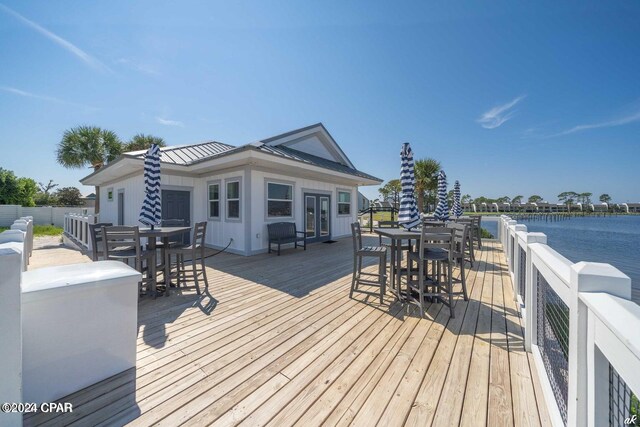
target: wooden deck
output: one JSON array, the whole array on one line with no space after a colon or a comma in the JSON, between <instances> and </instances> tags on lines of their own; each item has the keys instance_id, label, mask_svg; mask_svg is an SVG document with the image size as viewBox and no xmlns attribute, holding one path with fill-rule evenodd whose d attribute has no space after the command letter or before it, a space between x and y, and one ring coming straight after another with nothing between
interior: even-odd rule
<instances>
[{"instance_id":1,"label":"wooden deck","mask_svg":"<svg viewBox=\"0 0 640 427\"><path fill-rule=\"evenodd\" d=\"M524 350L522 324L514 305L511 283L499 244L487 241L474 268L468 272L469 302L458 301L454 320L440 303L429 306L427 317L421 320L414 308L409 313L389 295L383 306L375 298L357 294L355 300L348 297L352 260L349 238L333 244L311 244L306 251L286 249L280 257L265 254L249 258L223 254L208 259L209 294L199 299L192 288L185 288L168 298L142 299L139 305L139 322L137 367L60 400L73 403L73 413L26 415L24 425L221 425L303 425L421 426L464 425L475 426L550 425L530 356Z\"/></svg>"}]
</instances>

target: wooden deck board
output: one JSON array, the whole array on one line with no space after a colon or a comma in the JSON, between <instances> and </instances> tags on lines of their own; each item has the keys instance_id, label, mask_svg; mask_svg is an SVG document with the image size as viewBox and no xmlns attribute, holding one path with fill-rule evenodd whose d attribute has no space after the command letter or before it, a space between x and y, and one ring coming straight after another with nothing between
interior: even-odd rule
<instances>
[{"instance_id":1,"label":"wooden deck board","mask_svg":"<svg viewBox=\"0 0 640 427\"><path fill-rule=\"evenodd\" d=\"M415 309L406 310L389 295L382 306L376 298L357 293L353 300L348 298L351 269L350 239L343 239L332 245L310 244L307 251L284 250L280 257L265 254L249 258L223 254L207 260L210 293L197 298L192 287L176 289L170 297L140 300L136 368L120 374L59 400L75 404L73 414L36 414L23 417L25 425L236 425L382 425L545 425L548 419L540 400L536 375L522 341L522 324L514 303L510 280L498 242L486 242L473 269L466 271L470 301L457 300L455 320L449 318L448 308L432 303L422 320Z\"/></svg>"}]
</instances>

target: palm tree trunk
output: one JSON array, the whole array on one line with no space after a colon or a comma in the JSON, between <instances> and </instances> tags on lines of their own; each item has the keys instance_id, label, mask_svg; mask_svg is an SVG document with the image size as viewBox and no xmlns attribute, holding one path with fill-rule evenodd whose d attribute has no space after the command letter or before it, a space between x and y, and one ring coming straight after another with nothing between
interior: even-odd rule
<instances>
[{"instance_id":1,"label":"palm tree trunk","mask_svg":"<svg viewBox=\"0 0 640 427\"><path fill-rule=\"evenodd\" d=\"M95 186L95 197L94 212L94 216L96 216L99 214L100 206L100 188L99 186ZM100 221L95 221L98 222Z\"/></svg>"},{"instance_id":2,"label":"palm tree trunk","mask_svg":"<svg viewBox=\"0 0 640 427\"><path fill-rule=\"evenodd\" d=\"M424 192L420 191L418 191L417 200L417 206L419 214L424 212Z\"/></svg>"},{"instance_id":3,"label":"palm tree trunk","mask_svg":"<svg viewBox=\"0 0 640 427\"><path fill-rule=\"evenodd\" d=\"M96 218L100 211L100 188L99 186L95 186L95 197L94 214L94 218L95 216ZM95 165L94 168L94 172L98 170L100 167L99 165ZM99 222L99 219L96 219L96 222Z\"/></svg>"}]
</instances>

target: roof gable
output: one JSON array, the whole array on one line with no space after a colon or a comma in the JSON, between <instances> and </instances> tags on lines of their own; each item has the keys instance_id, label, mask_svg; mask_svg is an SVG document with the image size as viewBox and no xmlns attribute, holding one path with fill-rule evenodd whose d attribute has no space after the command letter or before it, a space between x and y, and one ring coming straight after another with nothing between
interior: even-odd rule
<instances>
[{"instance_id":1,"label":"roof gable","mask_svg":"<svg viewBox=\"0 0 640 427\"><path fill-rule=\"evenodd\" d=\"M295 130L260 141L262 143L271 147L285 147L348 166L354 169L354 166L321 122L313 125Z\"/></svg>"}]
</instances>

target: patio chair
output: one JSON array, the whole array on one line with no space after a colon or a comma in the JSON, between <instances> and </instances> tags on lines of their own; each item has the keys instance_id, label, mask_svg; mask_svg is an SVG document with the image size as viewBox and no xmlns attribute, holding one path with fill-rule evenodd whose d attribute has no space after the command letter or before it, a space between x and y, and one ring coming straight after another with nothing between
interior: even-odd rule
<instances>
[{"instance_id":1,"label":"patio chair","mask_svg":"<svg viewBox=\"0 0 640 427\"><path fill-rule=\"evenodd\" d=\"M466 249L469 253L469 258L471 263L471 267L473 267L473 262L475 261L474 240L474 220L470 217L461 217L455 220L456 223L466 225L468 229L467 233L467 237L468 241L466 245Z\"/></svg>"},{"instance_id":2,"label":"patio chair","mask_svg":"<svg viewBox=\"0 0 640 427\"><path fill-rule=\"evenodd\" d=\"M378 292L363 291L358 288L360 284L371 286L378 286L380 302L382 305L386 289L386 262L387 248L383 246L362 246L362 234L359 222L351 223L354 261L352 281L350 293L350 298L353 298L354 291L360 292L370 295L377 295ZM363 258L378 258L378 274L372 273L362 272L362 266ZM362 278L363 275L377 278L376 281Z\"/></svg>"},{"instance_id":3,"label":"patio chair","mask_svg":"<svg viewBox=\"0 0 640 427\"><path fill-rule=\"evenodd\" d=\"M120 260L128 264L132 262L135 269L143 274L142 280L139 284L139 293L142 294L142 288L145 284L147 292L151 283L155 284L156 278L153 273L155 270L152 265L154 263L155 255L152 251L142 249L139 233L139 227L135 226L102 226L102 242L105 260Z\"/></svg>"},{"instance_id":4,"label":"patio chair","mask_svg":"<svg viewBox=\"0 0 640 427\"><path fill-rule=\"evenodd\" d=\"M156 241L156 249L161 251L160 263L157 265L158 271L164 271L165 253L165 245L163 241ZM185 219L163 219L161 222L161 227L182 227L185 223ZM169 247L175 246L184 245L184 233L178 236L174 236L174 240L169 241ZM180 258L182 258L182 255L176 255ZM148 249L148 243L147 246Z\"/></svg>"},{"instance_id":5,"label":"patio chair","mask_svg":"<svg viewBox=\"0 0 640 427\"><path fill-rule=\"evenodd\" d=\"M471 235L472 241L473 241L477 242L479 250L480 249L482 248L481 235L482 235L481 230L481 220L482 216L478 215L476 215L471 217L473 222L472 223Z\"/></svg>"},{"instance_id":6,"label":"patio chair","mask_svg":"<svg viewBox=\"0 0 640 427\"><path fill-rule=\"evenodd\" d=\"M460 279L452 279L454 283L461 283L463 296L465 301L468 301L468 296L466 284L466 275L465 268L466 262L470 263L471 267L473 267L473 262L469 250L469 236L470 228L468 225L459 223L453 223L449 226L454 230L454 243L452 256L453 260L458 266L460 270Z\"/></svg>"},{"instance_id":7,"label":"patio chair","mask_svg":"<svg viewBox=\"0 0 640 427\"><path fill-rule=\"evenodd\" d=\"M205 257L205 243L207 222L200 222L195 224L193 234L192 243L189 245L180 245L170 246L165 249L165 262L171 265L171 256L176 255L176 269L177 285L185 284L188 277L193 279L195 283L197 294L201 295L198 279L199 275L203 275L204 284L204 288L208 289L208 282L206 274ZM191 268L190 272L186 272L184 257L186 255L190 256ZM200 260L200 272L197 267L198 260Z\"/></svg>"},{"instance_id":8,"label":"patio chair","mask_svg":"<svg viewBox=\"0 0 640 427\"><path fill-rule=\"evenodd\" d=\"M102 234L102 227L109 227L114 225L111 223L97 223L93 224L89 224L89 232L92 249L92 261L98 261L104 253Z\"/></svg>"},{"instance_id":9,"label":"patio chair","mask_svg":"<svg viewBox=\"0 0 640 427\"><path fill-rule=\"evenodd\" d=\"M450 316L455 318L453 299L452 269L455 250L454 229L445 227L423 227L418 245L418 251L409 254L407 282L407 297L409 302L419 306L422 318L425 314L427 298L432 299L437 298L450 309ZM417 279L413 279L412 266L414 260L418 265ZM432 268L431 274L429 277L427 269L430 262L436 266ZM437 234L436 238L431 234Z\"/></svg>"}]
</instances>

